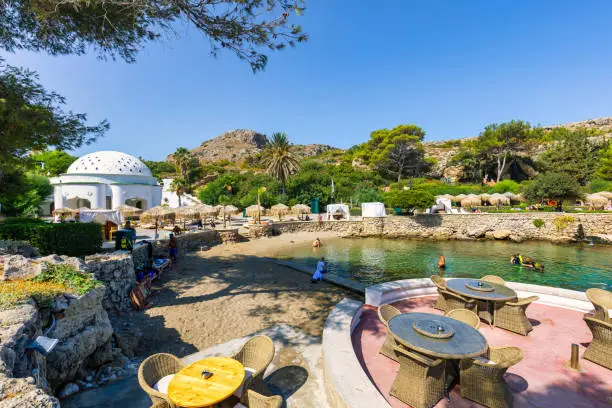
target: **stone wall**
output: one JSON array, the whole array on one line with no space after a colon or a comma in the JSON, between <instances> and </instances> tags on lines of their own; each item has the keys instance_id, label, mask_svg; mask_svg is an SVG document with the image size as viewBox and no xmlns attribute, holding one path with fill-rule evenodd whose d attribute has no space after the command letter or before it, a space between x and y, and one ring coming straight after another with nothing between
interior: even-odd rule
<instances>
[{"instance_id":1,"label":"stone wall","mask_svg":"<svg viewBox=\"0 0 612 408\"><path fill-rule=\"evenodd\" d=\"M312 222L288 222L276 223L271 226L277 233L332 231L346 237L376 237L430 239L439 240L460 239L464 240L477 239L507 239L519 242L526 240L539 240L557 242L568 242L586 240L605 242L612 242L612 214L574 214L548 213L503 213L499 214L446 214L418 215L410 217L400 217L392 216L380 218L366 218L362 220ZM533 222L538 218L545 223L539 228ZM565 225L560 225L562 220L566 220Z\"/></svg>"},{"instance_id":2,"label":"stone wall","mask_svg":"<svg viewBox=\"0 0 612 408\"><path fill-rule=\"evenodd\" d=\"M136 284L134 265L131 252L125 251L117 251L106 254L98 254L86 257L85 262L90 272L94 274L96 279L101 281L107 288L102 304L107 311L120 311L118 312L130 311L132 307L129 296L131 291Z\"/></svg>"}]
</instances>

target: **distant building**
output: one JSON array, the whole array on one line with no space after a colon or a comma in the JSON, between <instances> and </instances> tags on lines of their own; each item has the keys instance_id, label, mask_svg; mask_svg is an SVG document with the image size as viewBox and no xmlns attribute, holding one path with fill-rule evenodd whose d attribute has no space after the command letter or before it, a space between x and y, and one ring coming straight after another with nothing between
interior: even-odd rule
<instances>
[{"instance_id":1,"label":"distant building","mask_svg":"<svg viewBox=\"0 0 612 408\"><path fill-rule=\"evenodd\" d=\"M163 184L162 191L162 205L166 205L171 208L179 208L179 198L176 192L172 191L171 185L174 179L170 178L165 178L161 180ZM180 197L181 205L182 207L186 206L190 206L194 205L201 204L200 200L189 194L185 193Z\"/></svg>"},{"instance_id":2,"label":"distant building","mask_svg":"<svg viewBox=\"0 0 612 408\"><path fill-rule=\"evenodd\" d=\"M54 208L66 207L74 209L84 207L90 208L115 209L123 205L129 205L145 210L161 204L162 198L162 188L144 163L135 157L127 154L115 151L101 151L85 155L77 160L70 166L65 174L49 179L54 188Z\"/></svg>"}]
</instances>

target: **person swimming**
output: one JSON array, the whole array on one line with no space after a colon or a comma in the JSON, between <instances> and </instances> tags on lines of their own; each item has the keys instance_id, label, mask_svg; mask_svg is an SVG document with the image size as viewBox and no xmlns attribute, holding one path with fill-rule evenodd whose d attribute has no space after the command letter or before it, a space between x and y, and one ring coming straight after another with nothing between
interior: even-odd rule
<instances>
[{"instance_id":1,"label":"person swimming","mask_svg":"<svg viewBox=\"0 0 612 408\"><path fill-rule=\"evenodd\" d=\"M439 259L438 260L438 267L441 268L445 268L446 266L445 261L445 257L442 255L438 255Z\"/></svg>"},{"instance_id":2,"label":"person swimming","mask_svg":"<svg viewBox=\"0 0 612 408\"><path fill-rule=\"evenodd\" d=\"M319 238L317 237L313 242L312 246L315 248L319 248L321 246L321 242Z\"/></svg>"}]
</instances>

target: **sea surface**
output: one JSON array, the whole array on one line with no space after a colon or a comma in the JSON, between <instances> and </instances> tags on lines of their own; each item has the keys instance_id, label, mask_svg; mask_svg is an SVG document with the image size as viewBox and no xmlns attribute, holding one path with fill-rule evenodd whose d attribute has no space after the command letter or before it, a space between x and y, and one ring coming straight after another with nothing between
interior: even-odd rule
<instances>
[{"instance_id":1,"label":"sea surface","mask_svg":"<svg viewBox=\"0 0 612 408\"><path fill-rule=\"evenodd\" d=\"M501 276L504 280L565 288L583 291L592 287L612 290L612 246L564 245L541 242L514 243L507 241L441 241L395 240L375 238L359 239L337 239L324 240L322 248L315 249L310 245L299 245L290 253L285 252L277 257L314 267L319 257L325 257L328 262L329 273L349 278L367 285L402 279L427 277L440 273L449 277L480 277L490 274ZM510 264L511 254L521 254L545 265L544 273L530 269ZM446 268L440 272L437 266L438 254L446 258Z\"/></svg>"}]
</instances>

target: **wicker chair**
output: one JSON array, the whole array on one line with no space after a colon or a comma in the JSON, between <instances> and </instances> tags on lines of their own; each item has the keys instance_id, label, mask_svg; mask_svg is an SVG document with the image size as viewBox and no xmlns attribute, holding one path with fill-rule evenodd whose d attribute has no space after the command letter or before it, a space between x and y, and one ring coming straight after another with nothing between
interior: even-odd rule
<instances>
[{"instance_id":1,"label":"wicker chair","mask_svg":"<svg viewBox=\"0 0 612 408\"><path fill-rule=\"evenodd\" d=\"M504 375L509 368L522 360L524 355L522 349L515 347L502 347L498 348L490 347L489 352L488 361L479 358L475 359L465 359L460 362L460 387L461 395L466 398L491 408L510 408L513 404L513 398L507 384L504 379Z\"/></svg>"},{"instance_id":2,"label":"wicker chair","mask_svg":"<svg viewBox=\"0 0 612 408\"><path fill-rule=\"evenodd\" d=\"M476 329L478 329L480 325L480 319L477 314L467 309L456 309L448 312L444 315L447 317L463 322Z\"/></svg>"},{"instance_id":3,"label":"wicker chair","mask_svg":"<svg viewBox=\"0 0 612 408\"><path fill-rule=\"evenodd\" d=\"M445 290L439 289L439 293L443 296L444 300L445 308L445 312L457 309L470 309L475 307L475 300L466 298L458 294Z\"/></svg>"},{"instance_id":4,"label":"wicker chair","mask_svg":"<svg viewBox=\"0 0 612 408\"><path fill-rule=\"evenodd\" d=\"M283 402L283 398L278 395L267 397L263 395L259 394L252 390L248 390L246 393L246 407L251 408L281 408Z\"/></svg>"},{"instance_id":5,"label":"wicker chair","mask_svg":"<svg viewBox=\"0 0 612 408\"><path fill-rule=\"evenodd\" d=\"M244 366L254 370L253 375L246 379L242 388L242 393L240 397L242 403L246 404L247 400L247 390L251 389L261 394L268 395L269 391L263 380L265 371L274 358L275 352L274 342L267 336L263 335L259 335L253 337L246 342L242 348L233 358L238 361Z\"/></svg>"},{"instance_id":6,"label":"wicker chair","mask_svg":"<svg viewBox=\"0 0 612 408\"><path fill-rule=\"evenodd\" d=\"M399 371L391 388L390 394L405 403L415 408L427 408L432 407L444 397L445 385L445 365L444 360L440 359L433 360L425 356L421 355L400 347L396 347L395 349L400 365Z\"/></svg>"},{"instance_id":7,"label":"wicker chair","mask_svg":"<svg viewBox=\"0 0 612 408\"><path fill-rule=\"evenodd\" d=\"M612 320L612 318L609 314L609 310L612 310L612 293L608 291L602 289L596 288L591 288L586 291L586 295L589 300L593 305L595 309L595 317L598 319L609 322Z\"/></svg>"},{"instance_id":8,"label":"wicker chair","mask_svg":"<svg viewBox=\"0 0 612 408\"><path fill-rule=\"evenodd\" d=\"M442 290L446 290L447 288L445 279L443 277L436 275L431 275L431 279L438 289L438 296L436 302L433 307L434 308L439 310L446 311L446 305L445 300L440 291Z\"/></svg>"},{"instance_id":9,"label":"wicker chair","mask_svg":"<svg viewBox=\"0 0 612 408\"><path fill-rule=\"evenodd\" d=\"M162 400L152 404L150 408L169 408L169 406L167 402Z\"/></svg>"},{"instance_id":10,"label":"wicker chair","mask_svg":"<svg viewBox=\"0 0 612 408\"><path fill-rule=\"evenodd\" d=\"M504 279L498 276L494 275L486 275L479 280L483 281L501 285L506 286L506 283Z\"/></svg>"},{"instance_id":11,"label":"wicker chair","mask_svg":"<svg viewBox=\"0 0 612 408\"><path fill-rule=\"evenodd\" d=\"M495 317L494 322L495 326L526 336L533 328L526 315L526 309L534 301L538 300L538 296L533 296L521 299L518 299L518 301L514 301L502 303L496 303Z\"/></svg>"},{"instance_id":12,"label":"wicker chair","mask_svg":"<svg viewBox=\"0 0 612 408\"><path fill-rule=\"evenodd\" d=\"M380 349L379 353L395 361L398 361L395 353L394 348L397 344L394 338L389 329L388 323L390 319L402 313L398 309L391 305L383 305L378 308L378 314L379 318L386 328L387 332L385 341Z\"/></svg>"},{"instance_id":13,"label":"wicker chair","mask_svg":"<svg viewBox=\"0 0 612 408\"><path fill-rule=\"evenodd\" d=\"M169 408L176 408L167 395L158 391L153 388L156 383L162 378L168 375L175 374L185 365L174 355L163 353L152 355L143 361L139 367L138 374L138 380L141 387L150 397L154 406L157 408L157 404L163 408L165 402Z\"/></svg>"},{"instance_id":14,"label":"wicker chair","mask_svg":"<svg viewBox=\"0 0 612 408\"><path fill-rule=\"evenodd\" d=\"M591 343L587 348L583 355L583 358L591 361L612 370L612 323L608 322L589 316L584 316L584 319L592 333L593 339Z\"/></svg>"}]
</instances>

